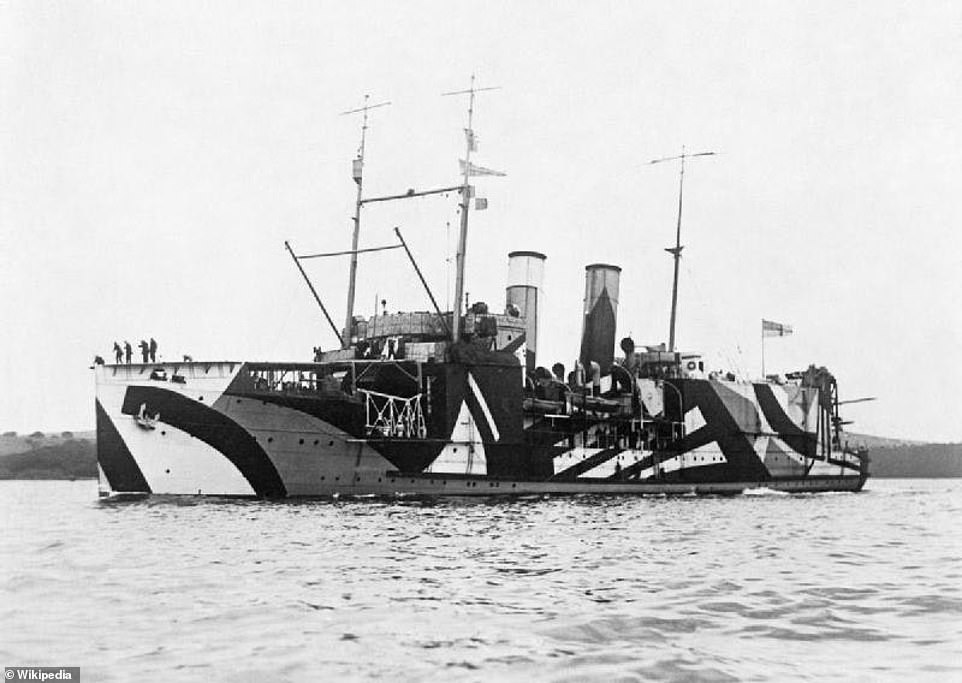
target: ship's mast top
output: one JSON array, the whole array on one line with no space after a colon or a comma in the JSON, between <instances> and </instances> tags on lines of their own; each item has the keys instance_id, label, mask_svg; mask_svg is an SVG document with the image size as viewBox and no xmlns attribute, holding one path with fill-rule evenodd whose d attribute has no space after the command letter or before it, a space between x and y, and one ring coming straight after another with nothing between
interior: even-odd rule
<instances>
[{"instance_id":1,"label":"ship's mast top","mask_svg":"<svg viewBox=\"0 0 962 683\"><path fill-rule=\"evenodd\" d=\"M461 197L460 208L461 212L460 231L456 259L456 280L454 302L452 333L452 338L456 343L459 339L461 328L460 313L464 292L464 280L468 214L471 196L471 187L469 181L471 175L487 174L500 175L487 169L475 169L471 163L471 152L476 150L476 140L473 128L473 114L475 95L479 92L499 89L499 86L479 88L475 88L475 77L472 73L469 89L442 93L442 96L469 94L469 100L467 126L465 130L466 144L465 156L462 162L463 180L461 190Z\"/></svg>"},{"instance_id":2,"label":"ship's mast top","mask_svg":"<svg viewBox=\"0 0 962 683\"><path fill-rule=\"evenodd\" d=\"M369 95L365 94L364 99L364 106L344 112L340 115L363 113L360 143L357 156L354 160L352 166L352 175L357 187L357 194L352 243L352 250L349 273L348 294L346 310L345 332L342 336L342 348L349 348L352 340L354 302L355 298L357 263L357 252L359 239L360 221L360 213L362 205L362 191L363 169L366 141L366 132L368 128L368 112L373 109L390 105L392 102L383 102L376 104L369 104Z\"/></svg>"},{"instance_id":3,"label":"ship's mast top","mask_svg":"<svg viewBox=\"0 0 962 683\"><path fill-rule=\"evenodd\" d=\"M676 242L674 247L664 249L674 257L674 266L669 338L669 351L673 352L675 348L675 331L680 257L683 247L680 242L680 235L682 212L684 174L685 168L685 159L690 158L716 155L715 152L686 153L683 145L681 154L676 156L652 160L648 163L652 164L680 160L680 174L678 207L676 231Z\"/></svg>"}]
</instances>

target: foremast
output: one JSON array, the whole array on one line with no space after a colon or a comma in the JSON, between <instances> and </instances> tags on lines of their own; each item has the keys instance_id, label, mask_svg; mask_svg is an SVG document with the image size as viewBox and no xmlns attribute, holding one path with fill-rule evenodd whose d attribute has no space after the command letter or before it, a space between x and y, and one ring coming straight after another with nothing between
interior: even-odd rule
<instances>
[{"instance_id":1,"label":"foremast","mask_svg":"<svg viewBox=\"0 0 962 683\"><path fill-rule=\"evenodd\" d=\"M364 158L366 141L366 132L368 128L368 112L372 109L390 105L389 101L372 105L368 104L370 95L365 94L364 99L364 105L356 109L343 112L344 115L363 112L363 118L360 143L357 156L352 162L352 175L357 187L356 201L350 262L345 325L345 332L341 340L343 349L348 349L351 345L356 284L357 262L360 226L360 217L363 204L362 195Z\"/></svg>"}]
</instances>

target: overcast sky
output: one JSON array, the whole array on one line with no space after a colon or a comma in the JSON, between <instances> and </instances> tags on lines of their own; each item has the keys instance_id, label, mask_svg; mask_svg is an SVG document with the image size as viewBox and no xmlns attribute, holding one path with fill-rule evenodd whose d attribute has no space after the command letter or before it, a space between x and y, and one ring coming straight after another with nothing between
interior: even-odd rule
<instances>
[{"instance_id":1,"label":"overcast sky","mask_svg":"<svg viewBox=\"0 0 962 683\"><path fill-rule=\"evenodd\" d=\"M695 2L402 2L0 2L0 430L91 429L94 419L92 356L109 357L112 342L155 336L167 359L307 360L313 347L337 344L282 245L287 238L299 253L349 249L354 196L349 164L359 142L360 119L338 113L361 105L365 94L394 104L371 113L365 190L370 196L457 184L467 102L439 93L467 87L473 72L480 86L502 86L477 98L478 163L509 174L476 182L490 209L471 214L466 291L502 310L508 251L529 248L548 254L540 363L571 363L578 351L585 264L604 260L623 267L618 331L646 344L667 341L672 259L678 167L646 163L688 149L718 154L688 165L677 345L706 353L710 367L760 375L760 319L793 324L795 335L765 343L768 372L825 364L838 376L842 399L876 395L878 401L849 407L855 431L923 440L961 440L962 244L962 4L955 2ZM361 246L391 244L398 225L442 302L452 288L447 256L455 249L457 198L450 195L366 208ZM361 256L358 311L370 315L376 298L387 298L389 310L428 310L428 302L400 251ZM311 261L307 269L338 324L344 320L347 260Z\"/></svg>"}]
</instances>

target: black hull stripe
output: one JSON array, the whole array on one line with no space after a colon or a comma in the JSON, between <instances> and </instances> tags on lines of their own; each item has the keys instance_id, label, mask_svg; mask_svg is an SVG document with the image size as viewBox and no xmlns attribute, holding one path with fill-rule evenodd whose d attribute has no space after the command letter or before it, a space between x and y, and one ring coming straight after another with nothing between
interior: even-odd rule
<instances>
[{"instance_id":1,"label":"black hull stripe","mask_svg":"<svg viewBox=\"0 0 962 683\"><path fill-rule=\"evenodd\" d=\"M772 477L754 449L753 438L744 432L723 401L709 382L702 380L680 380L686 400L686 409L698 407L701 411L707 424L683 438L674 450L681 454L715 441L728 462L712 469L717 471L721 481L766 481ZM704 470L708 467L701 467L694 470ZM747 403L747 399L740 398Z\"/></svg>"},{"instance_id":2,"label":"black hull stripe","mask_svg":"<svg viewBox=\"0 0 962 683\"><path fill-rule=\"evenodd\" d=\"M517 351L520 347L520 346L526 342L526 333L522 333L511 342L510 342L501 350L507 352L513 353Z\"/></svg>"},{"instance_id":3,"label":"black hull stripe","mask_svg":"<svg viewBox=\"0 0 962 683\"><path fill-rule=\"evenodd\" d=\"M776 399L770 386L761 384L754 385L757 399L765 417L772 428L785 443L794 451L808 458L815 458L817 441L815 434L806 432L799 427L790 419Z\"/></svg>"},{"instance_id":4,"label":"black hull stripe","mask_svg":"<svg viewBox=\"0 0 962 683\"><path fill-rule=\"evenodd\" d=\"M160 423L166 424L187 433L214 448L235 465L251 486L258 497L285 497L287 492L279 474L267 454L250 434L235 422L223 414L203 404L164 388L144 386L128 386L121 411L129 416L138 414L141 404L146 404L148 414L160 413Z\"/></svg>"},{"instance_id":5,"label":"black hull stripe","mask_svg":"<svg viewBox=\"0 0 962 683\"><path fill-rule=\"evenodd\" d=\"M111 489L116 492L131 493L152 493L150 488L139 467L117 429L99 401L96 400L96 409L97 459Z\"/></svg>"},{"instance_id":6,"label":"black hull stripe","mask_svg":"<svg viewBox=\"0 0 962 683\"><path fill-rule=\"evenodd\" d=\"M608 448L585 459L558 473L551 478L554 480L568 480L576 478L620 454L624 450L619 448Z\"/></svg>"},{"instance_id":7,"label":"black hull stripe","mask_svg":"<svg viewBox=\"0 0 962 683\"><path fill-rule=\"evenodd\" d=\"M644 457L640 460L632 463L624 468L620 474L620 478L627 479L633 478L640 475L641 472L653 466L654 462L654 457L650 455ZM663 454L660 459L663 461L671 458L674 454Z\"/></svg>"}]
</instances>

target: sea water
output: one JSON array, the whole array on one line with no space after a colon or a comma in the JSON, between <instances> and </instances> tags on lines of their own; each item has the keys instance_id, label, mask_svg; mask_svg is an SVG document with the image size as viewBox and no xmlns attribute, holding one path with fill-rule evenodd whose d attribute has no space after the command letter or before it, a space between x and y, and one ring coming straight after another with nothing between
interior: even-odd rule
<instances>
[{"instance_id":1,"label":"sea water","mask_svg":"<svg viewBox=\"0 0 962 683\"><path fill-rule=\"evenodd\" d=\"M294 503L193 498L151 498L130 502L100 502L95 482L0 481L0 666L80 666L82 681L111 681L498 680L962 680L962 480L870 480L863 493L787 495L762 490L734 497L553 497L432 500L326 500Z\"/></svg>"}]
</instances>

